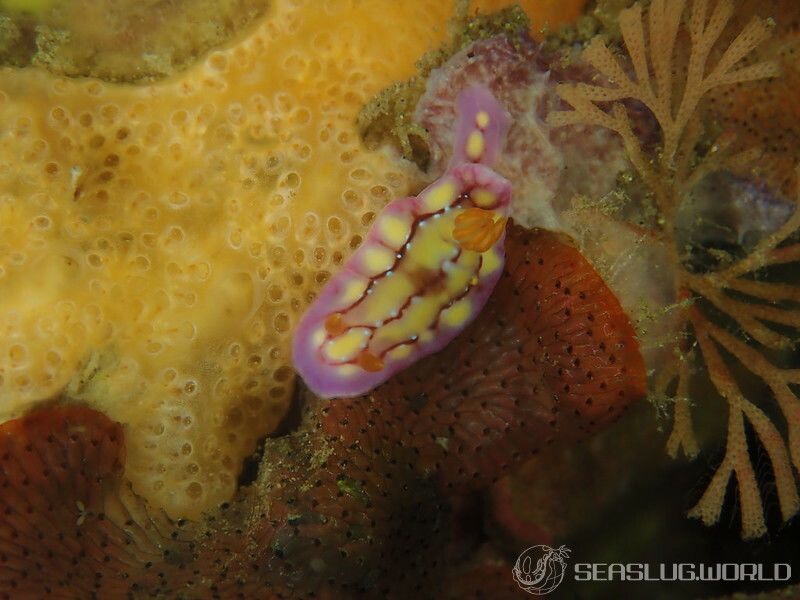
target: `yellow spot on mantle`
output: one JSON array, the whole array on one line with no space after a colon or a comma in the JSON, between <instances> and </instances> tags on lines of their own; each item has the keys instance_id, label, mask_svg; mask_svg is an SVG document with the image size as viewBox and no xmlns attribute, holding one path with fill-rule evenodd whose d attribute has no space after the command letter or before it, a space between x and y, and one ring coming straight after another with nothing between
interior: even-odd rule
<instances>
[{"instance_id":1,"label":"yellow spot on mantle","mask_svg":"<svg viewBox=\"0 0 800 600\"><path fill-rule=\"evenodd\" d=\"M426 211L435 212L443 209L451 204L455 200L456 194L456 185L451 181L445 181L431 190L423 196L423 205Z\"/></svg>"},{"instance_id":2,"label":"yellow spot on mantle","mask_svg":"<svg viewBox=\"0 0 800 600\"><path fill-rule=\"evenodd\" d=\"M472 131L469 135L467 140L466 151L468 158L474 161L478 161L484 153L485 148L484 135L479 131Z\"/></svg>"},{"instance_id":3,"label":"yellow spot on mantle","mask_svg":"<svg viewBox=\"0 0 800 600\"><path fill-rule=\"evenodd\" d=\"M414 286L411 280L402 273L395 273L393 276L381 279L373 288L373 293L364 300L359 306L352 318L356 319L361 323L371 324L385 321L398 307L398 301L408 297L414 292Z\"/></svg>"},{"instance_id":4,"label":"yellow spot on mantle","mask_svg":"<svg viewBox=\"0 0 800 600\"><path fill-rule=\"evenodd\" d=\"M337 366L337 371L340 376L349 377L364 372L360 368L352 364L345 363Z\"/></svg>"},{"instance_id":5,"label":"yellow spot on mantle","mask_svg":"<svg viewBox=\"0 0 800 600\"><path fill-rule=\"evenodd\" d=\"M479 111L476 116L476 124L481 130L486 129L490 122L490 118L489 114L485 111Z\"/></svg>"},{"instance_id":6,"label":"yellow spot on mantle","mask_svg":"<svg viewBox=\"0 0 800 600\"><path fill-rule=\"evenodd\" d=\"M364 274L371 277L381 274L390 269L396 260L396 252L383 246L373 246L365 249L361 266Z\"/></svg>"},{"instance_id":7,"label":"yellow spot on mantle","mask_svg":"<svg viewBox=\"0 0 800 600\"><path fill-rule=\"evenodd\" d=\"M453 257L458 251L452 239L453 224L456 211L451 211L436 219L426 219L424 227L418 227L417 233L412 243L412 250L414 263L423 269L438 270L443 262Z\"/></svg>"},{"instance_id":8,"label":"yellow spot on mantle","mask_svg":"<svg viewBox=\"0 0 800 600\"><path fill-rule=\"evenodd\" d=\"M488 275L496 271L501 265L501 260L494 248L491 248L482 254L483 260L479 275L483 276Z\"/></svg>"},{"instance_id":9,"label":"yellow spot on mantle","mask_svg":"<svg viewBox=\"0 0 800 600\"><path fill-rule=\"evenodd\" d=\"M367 289L369 282L366 278L359 278L354 275L347 283L339 298L344 306L349 306L360 298Z\"/></svg>"},{"instance_id":10,"label":"yellow spot on mantle","mask_svg":"<svg viewBox=\"0 0 800 600\"><path fill-rule=\"evenodd\" d=\"M470 198L477 207L484 208L492 208L497 202L497 196L487 189L477 188L470 193Z\"/></svg>"},{"instance_id":11,"label":"yellow spot on mantle","mask_svg":"<svg viewBox=\"0 0 800 600\"><path fill-rule=\"evenodd\" d=\"M412 348L410 345L402 345L393 349L387 353L388 357L394 360L401 360L408 357L411 354Z\"/></svg>"},{"instance_id":12,"label":"yellow spot on mantle","mask_svg":"<svg viewBox=\"0 0 800 600\"><path fill-rule=\"evenodd\" d=\"M439 307L435 301L429 298L419 297L406 309L402 317L385 325L376 332L375 341L376 347L380 350L410 338L414 335L418 335L429 328L435 320Z\"/></svg>"},{"instance_id":13,"label":"yellow spot on mantle","mask_svg":"<svg viewBox=\"0 0 800 600\"><path fill-rule=\"evenodd\" d=\"M367 345L369 330L368 328L352 328L342 335L329 341L324 347L324 353L330 360L340 362L350 361Z\"/></svg>"},{"instance_id":14,"label":"yellow spot on mantle","mask_svg":"<svg viewBox=\"0 0 800 600\"><path fill-rule=\"evenodd\" d=\"M470 316L471 314L471 303L469 299L465 298L458 301L450 307L442 312L441 317L441 323L446 326L453 328L462 327Z\"/></svg>"},{"instance_id":15,"label":"yellow spot on mantle","mask_svg":"<svg viewBox=\"0 0 800 600\"><path fill-rule=\"evenodd\" d=\"M396 215L389 214L381 217L377 225L381 238L389 245L399 250L406 242L411 232L411 219L410 215L406 218Z\"/></svg>"}]
</instances>

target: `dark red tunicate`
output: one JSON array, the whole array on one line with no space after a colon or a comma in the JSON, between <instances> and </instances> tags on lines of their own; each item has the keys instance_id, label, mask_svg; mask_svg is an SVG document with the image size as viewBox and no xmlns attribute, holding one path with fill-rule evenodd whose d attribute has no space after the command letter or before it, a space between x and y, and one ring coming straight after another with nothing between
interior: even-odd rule
<instances>
[{"instance_id":1,"label":"dark red tunicate","mask_svg":"<svg viewBox=\"0 0 800 600\"><path fill-rule=\"evenodd\" d=\"M414 448L425 471L438 474L445 487L480 488L498 479L502 474L559 437L577 438L592 433L616 420L630 403L645 395L646 373L633 328L617 299L599 275L565 236L542 230L529 231L515 225L508 230L509 253L506 268L490 302L473 325L460 335L447 350L401 373L375 391L370 398L355 403L359 410L331 405L331 426L367 445L388 439L400 446ZM342 428L336 419L347 418L348 428Z\"/></svg>"},{"instance_id":2,"label":"dark red tunicate","mask_svg":"<svg viewBox=\"0 0 800 600\"><path fill-rule=\"evenodd\" d=\"M310 396L300 428L284 437L266 440L259 476L229 503L199 523L173 522L157 514L131 493L122 476L124 449L122 428L91 408L55 405L0 425L0 505L0 598L125 598L131 596L213 598L382 598L516 597L509 565L481 560L480 538L463 531L474 507L468 499L551 440L582 437L617 419L627 405L644 395L644 368L630 324L612 293L568 239L553 233L512 226L508 229L506 269L483 313L450 346L398 375L368 396L324 401Z\"/></svg>"}]
</instances>

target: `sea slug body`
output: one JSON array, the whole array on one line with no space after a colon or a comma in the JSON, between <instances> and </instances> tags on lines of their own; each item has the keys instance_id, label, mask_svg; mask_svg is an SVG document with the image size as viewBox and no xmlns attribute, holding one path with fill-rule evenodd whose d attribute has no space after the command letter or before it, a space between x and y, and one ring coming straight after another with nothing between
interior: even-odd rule
<instances>
[{"instance_id":1,"label":"sea slug body","mask_svg":"<svg viewBox=\"0 0 800 600\"><path fill-rule=\"evenodd\" d=\"M323 397L348 397L366 393L423 357L442 349L479 314L496 284L503 270L505 227L511 203L511 184L490 168L501 150L509 119L489 91L479 86L464 90L458 100L458 117L453 158L444 174L416 196L390 202L378 216L365 241L327 285L303 317L293 339L293 360L296 369L314 392Z\"/></svg>"}]
</instances>

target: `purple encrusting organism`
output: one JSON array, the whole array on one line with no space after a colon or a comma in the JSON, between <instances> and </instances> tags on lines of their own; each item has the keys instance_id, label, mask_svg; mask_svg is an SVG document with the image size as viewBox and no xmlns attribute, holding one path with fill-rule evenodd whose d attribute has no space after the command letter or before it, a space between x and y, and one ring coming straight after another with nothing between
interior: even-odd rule
<instances>
[{"instance_id":1,"label":"purple encrusting organism","mask_svg":"<svg viewBox=\"0 0 800 600\"><path fill-rule=\"evenodd\" d=\"M312 390L322 397L347 397L366 393L421 358L442 349L479 314L500 277L504 263L505 226L510 210L511 184L491 169L503 146L509 122L507 114L487 89L475 86L460 93L453 156L445 173L417 196L391 201L378 216L364 243L329 282L298 324L293 341L294 366Z\"/></svg>"}]
</instances>

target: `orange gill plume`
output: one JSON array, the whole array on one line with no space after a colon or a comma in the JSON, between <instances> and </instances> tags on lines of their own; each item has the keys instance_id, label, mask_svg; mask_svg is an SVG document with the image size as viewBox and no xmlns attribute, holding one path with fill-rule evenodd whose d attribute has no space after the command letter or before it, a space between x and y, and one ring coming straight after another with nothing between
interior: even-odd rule
<instances>
[{"instance_id":1,"label":"orange gill plume","mask_svg":"<svg viewBox=\"0 0 800 600\"><path fill-rule=\"evenodd\" d=\"M503 218L496 219L492 212L477 207L473 207L466 210L456 217L453 232L453 237L463 249L481 252L486 252L500 236L506 225L507 219Z\"/></svg>"},{"instance_id":2,"label":"orange gill plume","mask_svg":"<svg viewBox=\"0 0 800 600\"><path fill-rule=\"evenodd\" d=\"M645 369L632 326L613 293L568 238L542 230L531 231L512 224L507 231L507 266L485 310L448 348L421 361L364 397L323 401L308 395L303 421L295 432L265 442L258 478L204 520L189 524L155 515L122 479L124 449L122 428L94 410L76 406L53 406L0 425L0 470L4 510L0 514L0 597L17 599L90 597L115 598L139 594L157 597L234 598L363 597L367 598L446 597L508 594L509 590L494 566L471 562L462 549L453 551L454 517L463 491L482 489L554 439L577 439L608 425L645 394Z\"/></svg>"},{"instance_id":3,"label":"orange gill plume","mask_svg":"<svg viewBox=\"0 0 800 600\"><path fill-rule=\"evenodd\" d=\"M771 164L761 160L762 148L736 144L737 130L727 130L715 138L702 115L708 99L729 97L736 89L752 95L745 83L768 78L769 90L780 73L775 51L763 46L775 29L773 21L753 15L746 23L726 28L735 13L732 0L653 0L646 13L639 4L620 12L619 21L626 54L624 62L596 37L582 55L608 83L559 85L558 92L573 109L550 113L550 125L596 124L618 133L636 173L655 204L645 236L663 249L662 272L673 282L674 295L663 313L670 321L673 339L662 342L667 360L654 364L653 390L655 399L668 399L674 408L674 428L666 446L673 457L682 451L692 459L701 451L694 431L692 413L709 405L702 397L693 397L691 381L704 374L727 404L727 441L723 458L690 515L709 525L719 521L729 483L734 480L740 501L742 538L755 538L767 533L764 503L746 433L748 427L769 458L782 519L787 522L800 508L796 477L800 464L800 400L797 395L798 370L792 366L791 350L800 332L800 289L787 268L800 261L800 214L795 203L776 199L773 193L749 191L743 198L712 198L740 217L733 231L741 235L755 224L742 215L755 214L757 241L738 240L736 251L708 249L708 243L685 244L684 227L702 227L705 217L693 201L710 178L742 173L753 182ZM650 110L661 131L660 145L650 143L633 130L630 109L631 100ZM762 395L740 381L751 375L768 392ZM724 119L736 111L719 105L713 108ZM695 256L703 252L712 259L698 269ZM678 38L688 36L688 56L684 56ZM788 178L773 176L769 178L780 189ZM679 215L689 212L690 218L682 222ZM773 216L755 211L769 208ZM754 139L745 132L743 142ZM763 139L775 139L768 131Z\"/></svg>"}]
</instances>

